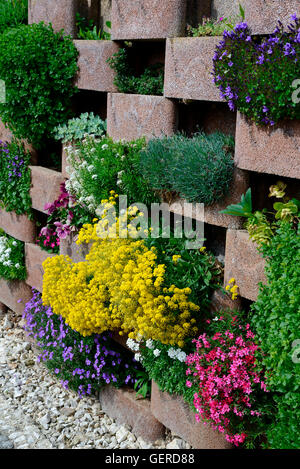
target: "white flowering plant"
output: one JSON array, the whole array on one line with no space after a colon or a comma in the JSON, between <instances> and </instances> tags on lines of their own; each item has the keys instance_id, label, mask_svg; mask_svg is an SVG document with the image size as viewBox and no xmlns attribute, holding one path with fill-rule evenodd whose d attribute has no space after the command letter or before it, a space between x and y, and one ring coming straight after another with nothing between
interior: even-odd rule
<instances>
[{"instance_id":1,"label":"white flowering plant","mask_svg":"<svg viewBox=\"0 0 300 469\"><path fill-rule=\"evenodd\" d=\"M105 200L109 197L109 193L113 190L117 193L121 193L127 195L129 204L136 203L136 201L149 205L153 202L159 202L158 197L150 187L148 181L143 177L140 167L140 150L145 147L145 140L141 139L130 142L115 142L109 137L105 136L99 139L87 135L83 141L77 142L75 146L66 146L69 180L67 184L67 189L78 198L79 202L84 204L91 212L95 212L96 208L101 204L101 200Z\"/></svg>"},{"instance_id":2,"label":"white flowering plant","mask_svg":"<svg viewBox=\"0 0 300 469\"><path fill-rule=\"evenodd\" d=\"M24 249L24 243L8 235L2 230L0 228L0 277L9 280L25 280L26 276L25 258Z\"/></svg>"},{"instance_id":3,"label":"white flowering plant","mask_svg":"<svg viewBox=\"0 0 300 469\"><path fill-rule=\"evenodd\" d=\"M127 345L135 354L135 360L141 363L149 377L155 381L161 391L166 391L172 394L177 394L182 396L192 407L193 403L193 394L195 390L186 386L186 375L187 365L185 364L187 355L193 350L192 342L187 341L185 348L172 347L150 339L147 340L141 339L139 341L128 338Z\"/></svg>"}]
</instances>

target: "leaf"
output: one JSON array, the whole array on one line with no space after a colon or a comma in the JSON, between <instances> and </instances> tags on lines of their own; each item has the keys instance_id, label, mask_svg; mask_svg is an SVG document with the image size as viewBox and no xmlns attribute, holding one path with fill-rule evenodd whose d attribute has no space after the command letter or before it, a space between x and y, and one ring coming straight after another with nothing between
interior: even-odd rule
<instances>
[{"instance_id":1,"label":"leaf","mask_svg":"<svg viewBox=\"0 0 300 469\"><path fill-rule=\"evenodd\" d=\"M242 18L243 21L245 18L245 11L241 4L239 4L239 7L240 15Z\"/></svg>"}]
</instances>

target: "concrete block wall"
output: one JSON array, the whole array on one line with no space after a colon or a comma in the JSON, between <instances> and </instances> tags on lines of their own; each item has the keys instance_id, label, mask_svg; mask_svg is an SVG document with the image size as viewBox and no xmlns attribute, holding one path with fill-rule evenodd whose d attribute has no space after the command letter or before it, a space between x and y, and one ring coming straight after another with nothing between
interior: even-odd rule
<instances>
[{"instance_id":1,"label":"concrete block wall","mask_svg":"<svg viewBox=\"0 0 300 469\"><path fill-rule=\"evenodd\" d=\"M240 289L241 300L236 307L241 308L243 299L255 301L258 294L258 284L265 281L264 261L243 229L243 220L218 213L229 204L238 202L251 181L258 181L253 190L258 192L262 190L258 176L274 177L274 183L280 177L292 182L292 187L300 178L300 121L283 122L271 130L257 127L238 113L234 116L229 116L226 104L221 102L218 91L212 83L212 57L219 38L183 38L186 23L197 25L203 14L217 17L238 14L238 0L164 0L102 0L85 2L45 0L29 0L29 22L51 22L56 30L63 29L72 36L79 51L79 72L76 84L82 92L92 92L94 101L102 102L105 94L107 102L108 133L115 139L129 140L144 136L149 138L163 134L171 135L181 127L187 117L192 121L192 128L200 124L209 131L221 130L235 135L236 140L234 181L228 197L220 203L206 209L204 215L195 212L190 215L205 222L211 231L221 229L224 234L225 253L224 284L233 276ZM100 397L104 410L136 428L136 433L151 442L163 435L165 426L189 441L196 448L228 448L227 444L220 436L201 424L197 427L188 408L179 399L160 392L153 382L152 402L138 403L130 391L106 389ZM143 96L118 93L113 83L114 74L105 61L122 45L121 40L146 41L153 44L160 40L165 50L165 79L163 96ZM0 279L0 299L1 311L8 307L20 314L31 295L32 285L42 292L42 262L48 254L34 244L36 232L35 223L23 217L0 210L0 227L16 238L25 242L26 264L29 273L26 282L6 282ZM243 0L242 4L254 35L272 33L278 18L285 23L290 15L299 11L299 0ZM34 210L44 213L44 203L53 202L58 195L60 185L67 175L38 165L32 162L32 186L31 193ZM112 41L86 41L76 39L75 17L76 11L81 11L100 24L112 19ZM75 245L76 233L61 243L61 254L68 254L76 261L83 260L85 252ZM221 307L233 307L230 298L215 294L213 302L215 310ZM170 211L181 214L183 201L179 200L170 205ZM0 137L4 140L11 137L8 130L0 126ZM189 109L197 110L190 114Z\"/></svg>"}]
</instances>

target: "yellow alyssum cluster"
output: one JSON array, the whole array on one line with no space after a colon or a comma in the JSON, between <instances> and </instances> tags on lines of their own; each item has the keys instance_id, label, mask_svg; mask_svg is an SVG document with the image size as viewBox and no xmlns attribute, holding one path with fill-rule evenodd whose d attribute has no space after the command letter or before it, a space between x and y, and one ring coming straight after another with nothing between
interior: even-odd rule
<instances>
[{"instance_id":1,"label":"yellow alyssum cluster","mask_svg":"<svg viewBox=\"0 0 300 469\"><path fill-rule=\"evenodd\" d=\"M85 225L79 233L78 244L93 242L85 262L75 263L67 256L59 256L45 260L44 265L43 303L52 307L54 313L62 316L70 327L85 336L119 328L133 339L141 337L157 340L165 344L183 346L185 338L197 333L195 315L200 307L189 300L190 288L179 289L174 285L164 286L166 265L157 263L157 256L154 248L148 249L143 240L121 237L99 237L104 229L107 233L112 227L107 226L104 213L99 223ZM119 226L122 221L121 217L115 223ZM137 211L130 209L132 215L137 215Z\"/></svg>"},{"instance_id":2,"label":"yellow alyssum cluster","mask_svg":"<svg viewBox=\"0 0 300 469\"><path fill-rule=\"evenodd\" d=\"M230 292L232 296L232 300L236 300L238 298L239 294L239 287L238 287L234 278L232 278L229 280L229 284L226 287L226 291L228 291Z\"/></svg>"}]
</instances>

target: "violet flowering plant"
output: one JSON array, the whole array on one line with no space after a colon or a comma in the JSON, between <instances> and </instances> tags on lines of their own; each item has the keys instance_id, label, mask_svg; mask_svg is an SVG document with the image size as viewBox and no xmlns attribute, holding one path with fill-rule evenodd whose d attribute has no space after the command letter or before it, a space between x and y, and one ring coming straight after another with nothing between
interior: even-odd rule
<instances>
[{"instance_id":1,"label":"violet flowering plant","mask_svg":"<svg viewBox=\"0 0 300 469\"><path fill-rule=\"evenodd\" d=\"M26 305L22 317L27 321L24 327L28 335L35 339L40 352L38 356L38 361L43 363L56 378L60 380L62 387L76 391L80 397L93 394L101 389L105 384L110 384L116 387L127 386L133 387L137 380L136 375L140 368L135 359L125 350L112 340L110 333L96 334L89 337L85 337L70 328L60 316L55 315L50 307L43 305L40 293L33 289L33 295L31 299Z\"/></svg>"},{"instance_id":2,"label":"violet flowering plant","mask_svg":"<svg viewBox=\"0 0 300 469\"><path fill-rule=\"evenodd\" d=\"M31 154L25 150L23 144L20 144L15 138L10 142L4 142L0 140L0 203L2 208L9 212L13 211L17 214L26 214L30 217L32 216L31 211L32 204L30 195L31 179L31 174L29 166Z\"/></svg>"},{"instance_id":3,"label":"violet flowering plant","mask_svg":"<svg viewBox=\"0 0 300 469\"><path fill-rule=\"evenodd\" d=\"M37 243L44 249L50 252L58 253L61 239L65 239L71 232L81 228L83 224L91 222L91 215L85 207L77 201L76 197L72 195L66 190L65 183L62 183L60 189L60 196L52 203L46 204L44 208L48 213L47 225L42 228L37 239Z\"/></svg>"},{"instance_id":4,"label":"violet flowering plant","mask_svg":"<svg viewBox=\"0 0 300 469\"><path fill-rule=\"evenodd\" d=\"M224 434L227 441L236 446L243 444L248 436L248 448L258 441L265 428L265 422L267 418L267 390L263 371L258 370L256 357L258 349L255 337L248 324L244 322L240 313L234 312L231 316L231 312L218 315L212 320L208 319L206 332L193 341L196 345L196 351L188 356L186 361L187 367L186 373L187 377L186 386L194 389L197 385L197 390L194 394L194 405L196 413L196 420L211 424L214 429Z\"/></svg>"},{"instance_id":5,"label":"violet flowering plant","mask_svg":"<svg viewBox=\"0 0 300 469\"><path fill-rule=\"evenodd\" d=\"M300 19L294 14L291 18L291 22L285 30L280 20L273 34L262 38L251 36L251 32L246 22L242 22L236 25L232 31L224 31L222 40L217 47L213 59L214 68L213 75L213 81L220 90L220 96L228 102L228 106L232 111L237 110L254 121L259 125L267 125L272 126L282 119L300 119L300 107L299 100L294 98L295 79L299 78L300 64Z\"/></svg>"}]
</instances>

